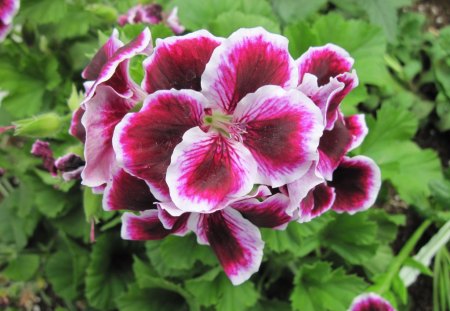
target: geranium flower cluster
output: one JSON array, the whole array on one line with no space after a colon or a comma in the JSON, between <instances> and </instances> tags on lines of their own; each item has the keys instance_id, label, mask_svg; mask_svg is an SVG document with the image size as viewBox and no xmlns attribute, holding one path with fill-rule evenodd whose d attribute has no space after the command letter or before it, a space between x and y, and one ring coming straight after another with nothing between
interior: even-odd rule
<instances>
[{"instance_id":1,"label":"geranium flower cluster","mask_svg":"<svg viewBox=\"0 0 450 311\"><path fill-rule=\"evenodd\" d=\"M20 5L20 1L18 0L0 0L0 42L2 42L6 37L10 31L12 27L12 22L13 18L17 13L19 9Z\"/></svg>"},{"instance_id":2,"label":"geranium flower cluster","mask_svg":"<svg viewBox=\"0 0 450 311\"><path fill-rule=\"evenodd\" d=\"M262 260L264 243L258 228L284 229L291 221L306 222L329 210L352 213L366 209L374 203L380 186L380 171L372 160L363 156L348 157L347 153L361 144L367 131L363 115L344 117L339 108L344 97L358 84L357 75L352 69L353 60L346 51L332 44L311 48L296 61L289 55L287 39L259 28L237 30L227 38L216 37L203 29L183 36L158 39L153 50L149 29L144 30L131 44L123 45L116 30L84 71L86 95L79 109L74 113L70 131L85 144L85 165L82 175L82 183L98 192L104 192L103 205L105 210L128 210L122 217L122 238L132 240L156 240L171 235L181 236L194 231L199 243L210 246L233 284L240 284L258 270ZM129 75L129 60L139 54L149 55L142 64L146 75L139 86Z\"/></svg>"}]
</instances>

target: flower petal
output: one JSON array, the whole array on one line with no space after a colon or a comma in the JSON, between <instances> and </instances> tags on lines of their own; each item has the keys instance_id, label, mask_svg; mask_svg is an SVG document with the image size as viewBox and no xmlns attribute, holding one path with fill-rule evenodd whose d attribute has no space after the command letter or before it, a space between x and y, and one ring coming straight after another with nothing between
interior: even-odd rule
<instances>
[{"instance_id":1,"label":"flower petal","mask_svg":"<svg viewBox=\"0 0 450 311\"><path fill-rule=\"evenodd\" d=\"M90 62L85 68L82 72L82 78L86 80L96 80L101 73L103 66L112 58L114 54L118 49L124 45L119 39L119 33L117 29L114 29L110 37L103 46L99 49Z\"/></svg>"},{"instance_id":2,"label":"flower petal","mask_svg":"<svg viewBox=\"0 0 450 311\"><path fill-rule=\"evenodd\" d=\"M378 194L381 184L381 176L380 169L372 159L364 156L356 156L352 158L344 157L338 168L334 171L333 180L327 184L335 189L336 199L332 208L335 212L346 212L352 214L366 209L373 205Z\"/></svg>"},{"instance_id":3,"label":"flower petal","mask_svg":"<svg viewBox=\"0 0 450 311\"><path fill-rule=\"evenodd\" d=\"M81 107L78 108L78 109L73 112L70 126L69 130L69 134L77 138L80 142L84 143L86 138L86 131L82 123L81 124L81 120L85 112L85 110Z\"/></svg>"},{"instance_id":4,"label":"flower petal","mask_svg":"<svg viewBox=\"0 0 450 311\"><path fill-rule=\"evenodd\" d=\"M11 23L13 18L17 13L19 9L20 5L20 1L18 0L1 0L0 3L0 21L4 24L9 24Z\"/></svg>"},{"instance_id":5,"label":"flower petal","mask_svg":"<svg viewBox=\"0 0 450 311\"><path fill-rule=\"evenodd\" d=\"M173 150L177 144L181 142L183 134L189 129L201 124L203 115L203 109L206 100L200 93L189 90L163 90L150 95L146 99L140 112L128 114L117 127L113 140L114 147L119 165L131 174L145 180L148 184L152 192L159 201L170 201L169 192L165 179L166 173Z\"/></svg>"},{"instance_id":6,"label":"flower petal","mask_svg":"<svg viewBox=\"0 0 450 311\"><path fill-rule=\"evenodd\" d=\"M161 222L164 227L165 228L172 231L172 234L179 236L183 236L189 232L190 231L187 225L189 219L191 215L190 213L186 213L177 217L171 215L166 211L158 207L158 216Z\"/></svg>"},{"instance_id":7,"label":"flower petal","mask_svg":"<svg viewBox=\"0 0 450 311\"><path fill-rule=\"evenodd\" d=\"M392 305L386 300L380 296L374 293L368 293L360 295L354 299L350 308L349 311L395 311Z\"/></svg>"},{"instance_id":8,"label":"flower petal","mask_svg":"<svg viewBox=\"0 0 450 311\"><path fill-rule=\"evenodd\" d=\"M96 92L97 87L103 83L113 88L117 93L123 97L135 100L141 100L145 95L138 85L133 81L129 75L129 60L135 56L141 54L148 55L151 51L151 36L150 31L147 27L140 35L128 44L117 48L120 44L117 38L117 32L114 32L110 40L106 43L105 47L100 50L93 60L94 63L89 65L83 73L83 77L90 78L96 76L95 83L89 89L83 102L83 105L92 98ZM116 49L112 55L111 52ZM97 69L101 66L100 70Z\"/></svg>"},{"instance_id":9,"label":"flower petal","mask_svg":"<svg viewBox=\"0 0 450 311\"><path fill-rule=\"evenodd\" d=\"M210 214L206 214L200 215L198 226L197 235L202 236L200 240L207 240L218 258L225 272L235 286L244 282L250 278L252 274L258 271L262 260L264 243L261 238L261 235L257 227L247 220L243 218L239 212L230 208Z\"/></svg>"},{"instance_id":10,"label":"flower petal","mask_svg":"<svg viewBox=\"0 0 450 311\"><path fill-rule=\"evenodd\" d=\"M286 88L297 86L297 72L295 64L288 51L288 40L280 35L272 34L260 27L248 29L240 29L235 32L218 47L214 51L202 77L201 84L203 93L216 107L221 109L225 112L231 114L240 100L250 93L265 85L277 85Z\"/></svg>"},{"instance_id":11,"label":"flower petal","mask_svg":"<svg viewBox=\"0 0 450 311\"><path fill-rule=\"evenodd\" d=\"M144 61L145 76L142 82L142 87L147 93L152 93L158 90L171 89L191 89L200 91L200 78L204 71L213 51L220 43L221 39L214 36L205 30L201 30L183 36L166 38L157 40L155 49L153 54Z\"/></svg>"},{"instance_id":12,"label":"flower petal","mask_svg":"<svg viewBox=\"0 0 450 311\"><path fill-rule=\"evenodd\" d=\"M125 115L133 106L134 102L120 96L109 86L99 86L95 97L91 99L86 107L86 110L82 118L82 123L86 130L86 137L84 154L85 154L86 165L82 174L83 184L92 187L98 186L108 181L110 177L110 171L115 163L115 154L112 145L112 140L114 128Z\"/></svg>"},{"instance_id":13,"label":"flower petal","mask_svg":"<svg viewBox=\"0 0 450 311\"><path fill-rule=\"evenodd\" d=\"M107 211L122 210L142 211L151 209L156 207L154 205L155 199L151 193L145 181L137 178L127 173L122 169L116 169L111 180L107 185L103 197L103 209Z\"/></svg>"},{"instance_id":14,"label":"flower petal","mask_svg":"<svg viewBox=\"0 0 450 311\"><path fill-rule=\"evenodd\" d=\"M167 25L169 26L174 33L178 35L183 33L185 31L185 27L179 22L178 13L178 7L174 7L170 13L166 20Z\"/></svg>"},{"instance_id":15,"label":"flower petal","mask_svg":"<svg viewBox=\"0 0 450 311\"><path fill-rule=\"evenodd\" d=\"M327 180L331 180L333 172L338 166L342 159L349 150L353 142L353 138L350 131L346 127L342 121L337 120L332 130L328 130L324 131L319 144L319 160L317 168L318 172Z\"/></svg>"},{"instance_id":16,"label":"flower petal","mask_svg":"<svg viewBox=\"0 0 450 311\"><path fill-rule=\"evenodd\" d=\"M327 84L330 80L330 78L334 78L340 74L345 73L350 71L353 65L354 61L346 51L340 47L330 43L323 46L309 48L296 62L298 67L299 79L298 84L301 84L306 73L314 74L318 79L319 86Z\"/></svg>"},{"instance_id":17,"label":"flower petal","mask_svg":"<svg viewBox=\"0 0 450 311\"><path fill-rule=\"evenodd\" d=\"M284 229L292 217L287 214L286 211L290 203L289 197L281 193L277 193L261 201L255 198L245 199L231 204L231 207L239 211L243 216L245 218L258 227L272 228L279 229Z\"/></svg>"},{"instance_id":18,"label":"flower petal","mask_svg":"<svg viewBox=\"0 0 450 311\"><path fill-rule=\"evenodd\" d=\"M326 129L331 129L334 123L339 117L339 106L342 101L349 92L358 86L359 82L358 78L355 71L354 69L351 73L344 73L334 78L340 82L345 84L345 87L340 91L335 94L330 101L327 111L327 124Z\"/></svg>"},{"instance_id":19,"label":"flower petal","mask_svg":"<svg viewBox=\"0 0 450 311\"><path fill-rule=\"evenodd\" d=\"M358 114L356 115L349 116L344 118L344 120L346 128L349 130L352 136L352 143L349 149L349 151L359 147L368 133L368 128L365 121L365 115L363 114Z\"/></svg>"},{"instance_id":20,"label":"flower petal","mask_svg":"<svg viewBox=\"0 0 450 311\"><path fill-rule=\"evenodd\" d=\"M298 222L302 223L307 222L321 215L330 209L334 203L335 197L334 188L328 187L325 183L321 183L314 188L308 192L307 196L301 201L300 206L298 218Z\"/></svg>"},{"instance_id":21,"label":"flower petal","mask_svg":"<svg viewBox=\"0 0 450 311\"><path fill-rule=\"evenodd\" d=\"M322 86L318 86L318 78L312 74L306 73L303 78L302 82L298 88L301 91L311 99L319 108L321 110L324 121L325 126L331 129L335 121L335 112L329 114L328 112L331 103L335 96L341 92L345 88L345 84L333 78L330 82ZM327 118L330 116L330 119Z\"/></svg>"},{"instance_id":22,"label":"flower petal","mask_svg":"<svg viewBox=\"0 0 450 311\"><path fill-rule=\"evenodd\" d=\"M291 203L289 207L286 211L288 215L295 215L295 212L299 210L300 203L307 195L310 190L311 190L317 185L325 181L321 175L316 173L316 162L313 162L307 172L300 178L291 183L287 184L287 192L290 199Z\"/></svg>"},{"instance_id":23,"label":"flower petal","mask_svg":"<svg viewBox=\"0 0 450 311\"><path fill-rule=\"evenodd\" d=\"M171 234L171 230L165 229L159 219L158 214L158 210L154 209L155 210L147 210L140 213L140 215L136 215L132 213L124 213L122 217L121 238L127 240L158 240L162 239Z\"/></svg>"},{"instance_id":24,"label":"flower petal","mask_svg":"<svg viewBox=\"0 0 450 311\"><path fill-rule=\"evenodd\" d=\"M224 137L216 132L205 133L197 127L186 132L183 137L183 141L174 149L166 179L170 190L170 196L175 204L184 211L209 213L224 208L232 200L250 192L254 184L253 180L256 170L256 164L250 152L240 143Z\"/></svg>"},{"instance_id":25,"label":"flower petal","mask_svg":"<svg viewBox=\"0 0 450 311\"><path fill-rule=\"evenodd\" d=\"M323 123L320 111L311 100L298 90L292 89L287 91L277 86L265 86L243 98L238 104L235 111L233 121L243 128L243 144L250 150L258 165L258 173L256 183L265 184L274 187L278 187L296 180L306 173L312 162L317 159L317 149L323 130Z\"/></svg>"}]
</instances>

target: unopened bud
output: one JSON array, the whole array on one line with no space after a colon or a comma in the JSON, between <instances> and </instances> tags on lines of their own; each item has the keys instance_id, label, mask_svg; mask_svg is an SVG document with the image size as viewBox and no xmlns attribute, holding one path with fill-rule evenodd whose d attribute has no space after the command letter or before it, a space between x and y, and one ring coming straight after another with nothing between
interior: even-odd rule
<instances>
[{"instance_id":1,"label":"unopened bud","mask_svg":"<svg viewBox=\"0 0 450 311\"><path fill-rule=\"evenodd\" d=\"M13 122L15 129L15 135L18 135L34 137L52 137L56 135L59 131L61 127L62 123L61 117L54 113L47 113L41 115L26 119L20 120Z\"/></svg>"}]
</instances>

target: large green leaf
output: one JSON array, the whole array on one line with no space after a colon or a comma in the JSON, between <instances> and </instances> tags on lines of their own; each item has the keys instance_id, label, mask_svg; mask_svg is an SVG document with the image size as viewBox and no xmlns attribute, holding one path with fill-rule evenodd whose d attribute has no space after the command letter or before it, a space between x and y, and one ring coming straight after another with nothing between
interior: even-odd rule
<instances>
[{"instance_id":1,"label":"large green leaf","mask_svg":"<svg viewBox=\"0 0 450 311\"><path fill-rule=\"evenodd\" d=\"M132 284L129 288L127 292L123 293L117 300L117 306L120 311L142 311L146 310L165 311L189 311L182 297L172 292L159 289L141 289L136 284Z\"/></svg>"},{"instance_id":2,"label":"large green leaf","mask_svg":"<svg viewBox=\"0 0 450 311\"><path fill-rule=\"evenodd\" d=\"M209 26L209 29L214 35L226 37L232 33L240 28L249 28L259 26L263 27L270 32L277 33L281 33L280 28L278 24L272 20L264 16L251 14L247 14L237 11L231 11L220 14L216 19L211 22Z\"/></svg>"},{"instance_id":3,"label":"large green leaf","mask_svg":"<svg viewBox=\"0 0 450 311\"><path fill-rule=\"evenodd\" d=\"M0 271L0 275L15 281L27 281L31 279L36 273L39 267L40 263L40 256L33 254L21 254L16 258L9 262L8 266L2 271Z\"/></svg>"},{"instance_id":4,"label":"large green leaf","mask_svg":"<svg viewBox=\"0 0 450 311\"><path fill-rule=\"evenodd\" d=\"M69 301L76 299L80 294L88 261L88 252L65 236L61 245L58 251L50 256L47 262L45 269L48 279L52 285L53 290L61 297Z\"/></svg>"},{"instance_id":5,"label":"large green leaf","mask_svg":"<svg viewBox=\"0 0 450 311\"><path fill-rule=\"evenodd\" d=\"M114 297L117 297L124 292L126 285L132 278L132 249L130 249L127 242L121 241L115 232L110 233L105 233L99 237L97 241L94 245L91 253L90 260L86 273L86 296L90 305L101 310L109 310L115 307Z\"/></svg>"},{"instance_id":6,"label":"large green leaf","mask_svg":"<svg viewBox=\"0 0 450 311\"><path fill-rule=\"evenodd\" d=\"M359 213L354 215L342 214L337 214L334 221L330 222L320 233L321 244L325 247L337 253L347 261L354 264L361 263L370 258L374 255L378 247L378 243L376 240L377 230L377 226L375 222L368 220L368 213Z\"/></svg>"},{"instance_id":7,"label":"large green leaf","mask_svg":"<svg viewBox=\"0 0 450 311\"><path fill-rule=\"evenodd\" d=\"M336 270L332 270L330 263L317 261L314 264L301 266L295 277L294 282L295 287L290 297L293 309L301 311L342 311L347 310L353 298L362 293L367 284L364 281L355 275L349 275L341 268Z\"/></svg>"},{"instance_id":8,"label":"large green leaf","mask_svg":"<svg viewBox=\"0 0 450 311\"><path fill-rule=\"evenodd\" d=\"M251 282L245 282L244 284L237 286L233 286L225 274L218 269L214 269L198 278L186 281L186 288L197 300L199 304L206 307L211 306L215 306L215 310L220 311L237 311L246 310L257 302L259 295Z\"/></svg>"}]
</instances>

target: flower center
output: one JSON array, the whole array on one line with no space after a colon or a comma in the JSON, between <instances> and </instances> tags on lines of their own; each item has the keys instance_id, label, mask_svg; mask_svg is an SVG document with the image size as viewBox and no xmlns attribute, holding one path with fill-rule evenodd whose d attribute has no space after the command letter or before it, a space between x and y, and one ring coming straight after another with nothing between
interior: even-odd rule
<instances>
[{"instance_id":1,"label":"flower center","mask_svg":"<svg viewBox=\"0 0 450 311\"><path fill-rule=\"evenodd\" d=\"M232 116L219 113L219 112L214 111L204 116L204 124L210 128L210 129L218 132L224 136L230 138L232 138L237 141L242 142L242 134L245 133L245 127L241 124L232 122Z\"/></svg>"}]
</instances>

